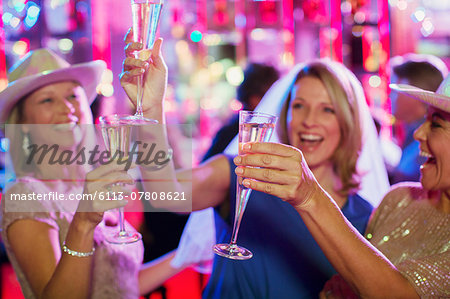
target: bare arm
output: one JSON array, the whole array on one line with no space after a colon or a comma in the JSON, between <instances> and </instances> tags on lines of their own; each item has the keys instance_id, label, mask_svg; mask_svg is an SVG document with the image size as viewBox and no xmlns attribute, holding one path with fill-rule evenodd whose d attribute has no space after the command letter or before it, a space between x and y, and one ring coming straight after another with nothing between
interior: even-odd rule
<instances>
[{"instance_id":1,"label":"bare arm","mask_svg":"<svg viewBox=\"0 0 450 299\"><path fill-rule=\"evenodd\" d=\"M91 278L90 275L92 263L92 257L80 258L61 253L58 232L56 229L45 223L34 220L26 219L17 221L10 225L7 231L7 236L19 264L31 286L34 293L40 298L88 298L90 283ZM78 224L76 219L67 236L67 246L72 249L81 252L90 252L93 247L93 230Z\"/></svg>"},{"instance_id":2,"label":"bare arm","mask_svg":"<svg viewBox=\"0 0 450 299\"><path fill-rule=\"evenodd\" d=\"M244 180L244 184L248 184L251 188L277 196L290 203L299 213L313 236L333 266L362 298L419 298L413 287L401 274L389 260L359 234L343 215L335 202L321 187L317 182L298 149L280 144L262 143L256 143L251 145L250 149L243 147L247 154L240 157L240 175L250 179ZM254 166L251 169L245 166Z\"/></svg>"},{"instance_id":3,"label":"bare arm","mask_svg":"<svg viewBox=\"0 0 450 299\"><path fill-rule=\"evenodd\" d=\"M210 207L215 207L227 199L228 190L230 185L230 172L231 170L227 158L223 155L218 155L208 160L192 170L192 211L201 210ZM190 176L190 171L181 172L176 176L182 178L188 172Z\"/></svg>"},{"instance_id":4,"label":"bare arm","mask_svg":"<svg viewBox=\"0 0 450 299\"><path fill-rule=\"evenodd\" d=\"M143 295L147 294L160 286L168 279L182 271L185 268L175 268L171 266L171 262L175 255L175 251L172 251L161 257L153 261L147 263L142 266L139 272L139 282L140 294Z\"/></svg>"}]
</instances>

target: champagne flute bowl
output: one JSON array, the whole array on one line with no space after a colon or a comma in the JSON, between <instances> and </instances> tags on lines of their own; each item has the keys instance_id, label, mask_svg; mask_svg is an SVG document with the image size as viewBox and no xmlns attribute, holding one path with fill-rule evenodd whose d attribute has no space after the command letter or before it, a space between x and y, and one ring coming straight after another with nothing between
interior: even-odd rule
<instances>
[{"instance_id":1,"label":"champagne flute bowl","mask_svg":"<svg viewBox=\"0 0 450 299\"><path fill-rule=\"evenodd\" d=\"M110 153L112 157L116 156L124 160L133 158L129 157L131 130L137 124L130 120L127 120L125 116L114 114L115 115L101 116L99 119L101 129L104 142L107 149ZM127 244L136 242L142 239L142 237L140 233L133 231L130 232L125 230L124 209L122 206L119 210L119 231L110 235L106 235L106 239L109 243L118 244ZM151 123L157 123L155 120Z\"/></svg>"},{"instance_id":2,"label":"champagne flute bowl","mask_svg":"<svg viewBox=\"0 0 450 299\"><path fill-rule=\"evenodd\" d=\"M277 117L269 114L251 111L240 111L239 116L239 153L241 153L244 144L250 142L268 142L271 136L277 120ZM251 188L246 188L242 183L245 178L237 176L237 181L236 204L235 211L235 215L231 240L229 244L217 244L213 247L213 251L220 256L236 260L243 260L250 259L253 255L251 251L241 246L237 246L237 237L241 221L251 192Z\"/></svg>"},{"instance_id":3,"label":"champagne flute bowl","mask_svg":"<svg viewBox=\"0 0 450 299\"><path fill-rule=\"evenodd\" d=\"M158 26L161 12L164 2L163 0L131 0L133 24L133 38L134 42L138 42L143 45L143 49L135 53L135 58L140 59L141 55L140 54L142 50L152 49L155 41ZM142 105L144 90L143 86L144 82L144 73L137 78L137 94L136 113L133 115L126 116L126 119L134 122L143 124L148 123L152 123L153 120L144 117L142 107Z\"/></svg>"}]
</instances>

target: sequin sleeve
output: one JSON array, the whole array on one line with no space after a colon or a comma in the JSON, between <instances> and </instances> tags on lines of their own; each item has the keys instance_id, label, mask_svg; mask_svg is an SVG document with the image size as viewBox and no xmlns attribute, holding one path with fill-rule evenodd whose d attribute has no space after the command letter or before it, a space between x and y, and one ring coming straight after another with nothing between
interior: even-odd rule
<instances>
[{"instance_id":1,"label":"sequin sleeve","mask_svg":"<svg viewBox=\"0 0 450 299\"><path fill-rule=\"evenodd\" d=\"M369 239L372 234L377 231L380 226L382 226L392 218L398 217L398 212L401 212L405 204L405 199L407 202L411 201L411 190L422 190L419 183L413 183L410 182L406 183L401 183L394 185L388 193L384 197L382 201L378 207L374 211L370 219L367 227L365 236Z\"/></svg>"},{"instance_id":2,"label":"sequin sleeve","mask_svg":"<svg viewBox=\"0 0 450 299\"><path fill-rule=\"evenodd\" d=\"M417 259L413 259L405 260L396 267L410 282L414 287L417 293L423 298L450 298L450 251L445 252Z\"/></svg>"},{"instance_id":3,"label":"sequin sleeve","mask_svg":"<svg viewBox=\"0 0 450 299\"><path fill-rule=\"evenodd\" d=\"M367 239L367 235L371 235L376 229L378 225L383 223L386 218L390 216L389 215L395 205L394 200L395 196L392 196L395 191L389 191L385 196L382 201L379 205L373 212L369 220L368 225L366 229L366 237Z\"/></svg>"}]
</instances>

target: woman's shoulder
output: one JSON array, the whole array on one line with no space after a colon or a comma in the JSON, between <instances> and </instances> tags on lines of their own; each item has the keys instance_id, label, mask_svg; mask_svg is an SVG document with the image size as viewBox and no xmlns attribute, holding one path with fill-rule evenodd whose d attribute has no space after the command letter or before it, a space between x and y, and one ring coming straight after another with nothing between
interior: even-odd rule
<instances>
[{"instance_id":1,"label":"woman's shoulder","mask_svg":"<svg viewBox=\"0 0 450 299\"><path fill-rule=\"evenodd\" d=\"M421 183L417 182L402 182L392 186L389 192L385 196L382 203L389 203L403 201L404 203L423 200L428 198L428 191L422 187Z\"/></svg>"},{"instance_id":2,"label":"woman's shoulder","mask_svg":"<svg viewBox=\"0 0 450 299\"><path fill-rule=\"evenodd\" d=\"M44 183L35 179L27 177L23 177L18 179L14 182L8 185L2 198L1 206L2 220L2 227L6 228L14 222L23 219L33 219L47 223L52 226L56 227L55 221L60 213L59 206L51 200L43 200L42 198L49 192Z\"/></svg>"}]
</instances>

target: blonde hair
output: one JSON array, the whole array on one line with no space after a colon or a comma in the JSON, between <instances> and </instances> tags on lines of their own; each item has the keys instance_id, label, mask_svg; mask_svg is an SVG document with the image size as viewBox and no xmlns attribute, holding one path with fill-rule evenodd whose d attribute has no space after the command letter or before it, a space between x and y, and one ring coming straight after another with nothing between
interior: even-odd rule
<instances>
[{"instance_id":1,"label":"blonde hair","mask_svg":"<svg viewBox=\"0 0 450 299\"><path fill-rule=\"evenodd\" d=\"M21 98L11 110L6 122L7 125L15 125L13 126L6 126L6 133L9 140L9 151L11 155L12 163L15 173L17 177L25 175L31 171L31 167L25 163L26 157L25 152L23 148L23 144L25 137L25 133L19 127L20 124L23 124L23 105L27 97L25 96ZM9 135L8 130L11 130Z\"/></svg>"},{"instance_id":2,"label":"blonde hair","mask_svg":"<svg viewBox=\"0 0 450 299\"><path fill-rule=\"evenodd\" d=\"M341 136L338 146L331 158L334 172L340 177L342 184L342 188L338 191L345 196L356 193L360 186L360 182L361 178L357 171L357 163L362 147L362 132L357 95L363 96L363 93L355 91L357 88L362 89L360 85L355 83L355 79L350 76L351 72L346 69L342 64L325 60L318 60L306 64L300 71L294 81L294 84L304 77L313 77L319 79L325 87L334 107L335 113L339 124ZM291 99L290 91L281 109L278 133L282 143L290 144L287 133L287 114Z\"/></svg>"}]
</instances>

